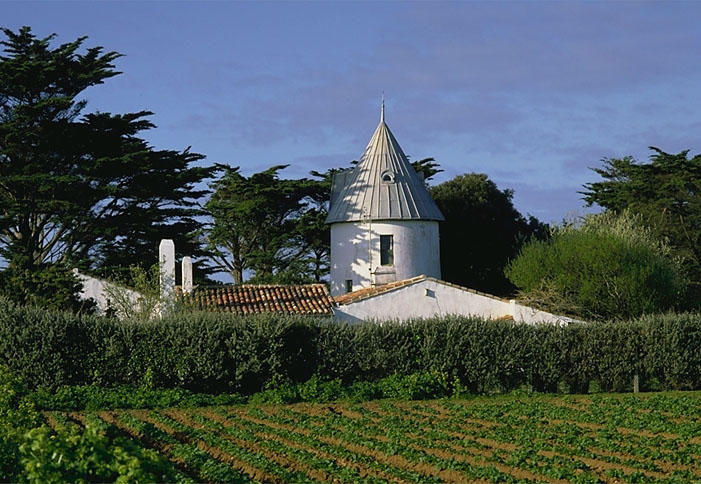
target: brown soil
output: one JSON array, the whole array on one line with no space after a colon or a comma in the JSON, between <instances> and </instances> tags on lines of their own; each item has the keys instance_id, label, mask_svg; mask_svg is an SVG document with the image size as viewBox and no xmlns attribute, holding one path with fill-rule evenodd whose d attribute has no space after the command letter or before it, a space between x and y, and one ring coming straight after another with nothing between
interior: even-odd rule
<instances>
[{"instance_id":1,"label":"brown soil","mask_svg":"<svg viewBox=\"0 0 701 484\"><path fill-rule=\"evenodd\" d=\"M232 455L217 448L209 445L198 439L193 439L169 425L162 422L148 415L149 411L131 411L132 415L146 422L152 423L153 425L167 433L183 443L194 444L201 450L207 453L214 458L249 476L254 480L273 483L285 483L282 479L261 469L255 467L239 459Z\"/></svg>"},{"instance_id":2,"label":"brown soil","mask_svg":"<svg viewBox=\"0 0 701 484\"><path fill-rule=\"evenodd\" d=\"M624 460L631 460L637 462L648 462L656 465L666 473L671 473L675 471L689 471L696 475L701 477L701 469L694 467L663 460L659 459L648 459L629 454L622 453L598 448L589 448L588 450L593 453L598 455L612 457Z\"/></svg>"},{"instance_id":3,"label":"brown soil","mask_svg":"<svg viewBox=\"0 0 701 484\"><path fill-rule=\"evenodd\" d=\"M431 402L426 402L430 407L438 411L442 418L453 420L459 420L462 422L469 423L484 428L489 428L501 426L501 423L482 419L478 419L463 417L456 417L452 410L442 406L440 402L433 401Z\"/></svg>"},{"instance_id":4,"label":"brown soil","mask_svg":"<svg viewBox=\"0 0 701 484\"><path fill-rule=\"evenodd\" d=\"M416 446L417 449L437 457L441 459L450 460L450 459L468 464L472 466L481 467L487 467L491 466L504 473L515 477L520 480L533 480L539 482L544 482L562 484L567 484L568 481L550 478L543 475L533 473L527 470L511 467L503 464L492 462L487 462L482 459L475 458L462 454L456 454L443 449L423 448Z\"/></svg>"},{"instance_id":5,"label":"brown soil","mask_svg":"<svg viewBox=\"0 0 701 484\"><path fill-rule=\"evenodd\" d=\"M381 407L380 403L375 401L365 402L359 405L361 408L365 409L379 417L386 417L397 416L398 414L394 412L389 411Z\"/></svg>"},{"instance_id":6,"label":"brown soil","mask_svg":"<svg viewBox=\"0 0 701 484\"><path fill-rule=\"evenodd\" d=\"M454 470L438 468L422 462L412 462L402 456L387 454L367 447L363 445L348 442L335 438L323 436L318 439L334 445L343 447L352 452L372 458L383 464L420 473L427 476L436 476L446 482L465 483L467 478L464 474Z\"/></svg>"},{"instance_id":7,"label":"brown soil","mask_svg":"<svg viewBox=\"0 0 701 484\"><path fill-rule=\"evenodd\" d=\"M435 441L458 452L464 453L468 453L472 455L477 456L484 458L490 458L499 453L498 450L491 449L484 449L474 446L465 445L464 441L462 441L458 444L448 440L439 440ZM474 442L476 445L476 441L471 441Z\"/></svg>"},{"instance_id":8,"label":"brown soil","mask_svg":"<svg viewBox=\"0 0 701 484\"><path fill-rule=\"evenodd\" d=\"M359 463L348 460L321 449L302 444L288 439L277 434L257 431L254 431L237 422L232 422L222 415L214 412L197 412L207 418L228 426L234 425L240 428L253 432L255 435L268 440L275 440L282 443L287 446L308 452L319 458L336 462L340 466L353 469L361 478L372 477L400 484L409 484L408 482L388 474L379 470L372 469ZM299 428L291 427L284 429L289 431L303 434L307 436L311 436L312 432ZM260 424L272 427L269 423L261 421ZM276 425L275 428L280 429L283 425Z\"/></svg>"},{"instance_id":9,"label":"brown soil","mask_svg":"<svg viewBox=\"0 0 701 484\"><path fill-rule=\"evenodd\" d=\"M224 435L192 419L188 412L191 411L173 410L167 410L162 413L188 426L209 432L212 432L223 438L252 453L260 455L271 461L275 462L281 466L293 472L300 472L305 474L315 481L324 482L330 482L334 480L333 476L322 470L315 469L293 459L289 458L283 453L272 450L257 444L228 435ZM280 440L273 438L273 440Z\"/></svg>"},{"instance_id":10,"label":"brown soil","mask_svg":"<svg viewBox=\"0 0 701 484\"><path fill-rule=\"evenodd\" d=\"M438 411L438 415L431 414L427 415L418 412L410 413L410 411L393 413L389 412L384 409L376 409L377 404L373 402L369 402L363 405L373 412L383 415L401 419L405 421L420 422L424 422L430 425L435 421L440 421L451 420L451 423L463 429L478 430L499 426L502 424L477 419L465 418L457 418L451 414L449 410L439 406L437 402L430 402L429 405ZM394 402L394 404L400 406L400 409L404 409L404 402ZM464 424L473 424L471 426ZM381 419L376 420L381 422Z\"/></svg>"},{"instance_id":11,"label":"brown soil","mask_svg":"<svg viewBox=\"0 0 701 484\"><path fill-rule=\"evenodd\" d=\"M82 413L76 412L69 412L68 414L67 412L67 417L81 427L85 428L86 424L86 415Z\"/></svg>"},{"instance_id":12,"label":"brown soil","mask_svg":"<svg viewBox=\"0 0 701 484\"><path fill-rule=\"evenodd\" d=\"M552 398L554 399L547 400L547 403L557 407L572 409L573 410L584 413L590 413L588 409L588 405L581 405L582 401L578 402L577 404L565 401L557 398Z\"/></svg>"},{"instance_id":13,"label":"brown soil","mask_svg":"<svg viewBox=\"0 0 701 484\"><path fill-rule=\"evenodd\" d=\"M441 414L437 412L431 412L423 409L419 406L411 402L406 402L398 401L394 402L394 406L401 410L403 410L412 414L431 419L436 418L441 418Z\"/></svg>"},{"instance_id":14,"label":"brown soil","mask_svg":"<svg viewBox=\"0 0 701 484\"><path fill-rule=\"evenodd\" d=\"M59 430L61 426L58 422L51 411L43 411L41 413L47 425L55 431Z\"/></svg>"},{"instance_id":15,"label":"brown soil","mask_svg":"<svg viewBox=\"0 0 701 484\"><path fill-rule=\"evenodd\" d=\"M602 470L615 469L622 471L626 474L630 474L634 472L640 472L649 477L660 479L667 477L664 473L642 469L633 468L624 464L611 463L606 461L574 455L566 455L552 451L539 450L537 454L551 458L556 456L558 457L577 460L584 463L589 467Z\"/></svg>"},{"instance_id":16,"label":"brown soil","mask_svg":"<svg viewBox=\"0 0 701 484\"><path fill-rule=\"evenodd\" d=\"M173 446L156 440L134 429L123 423L118 419L117 412L113 411L102 411L97 414L103 421L116 427L132 438L141 442L144 446L155 450L161 454L166 456L170 462L174 464L179 470L197 482L211 483L213 482L205 479L194 469L186 463L184 459L172 455L171 451Z\"/></svg>"},{"instance_id":17,"label":"brown soil","mask_svg":"<svg viewBox=\"0 0 701 484\"><path fill-rule=\"evenodd\" d=\"M624 427L617 427L616 431L623 435L630 435L641 436L651 438L661 437L667 440L677 440L681 438L678 434L667 432L656 433L641 429L632 429ZM573 425L590 430L599 430L605 427L604 425L585 422L580 422L557 419L553 419L548 422L555 424L564 424ZM688 440L689 443L701 443L701 438L697 437Z\"/></svg>"},{"instance_id":18,"label":"brown soil","mask_svg":"<svg viewBox=\"0 0 701 484\"><path fill-rule=\"evenodd\" d=\"M312 435L317 441L344 448L349 451L371 458L383 464L402 469L420 473L427 476L436 476L447 482L457 482L462 483L466 482L465 474L447 469L440 469L424 463L414 463L399 455L392 455L363 446L365 445L351 443L339 438L321 435L315 435L310 431L303 431L303 429L266 421L247 415L240 416L253 422L302 433L306 435Z\"/></svg>"}]
</instances>

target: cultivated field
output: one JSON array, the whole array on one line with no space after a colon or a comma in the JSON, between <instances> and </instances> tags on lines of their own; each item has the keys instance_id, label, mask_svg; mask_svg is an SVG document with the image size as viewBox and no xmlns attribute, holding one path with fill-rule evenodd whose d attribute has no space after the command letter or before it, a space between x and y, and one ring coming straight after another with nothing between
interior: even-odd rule
<instances>
[{"instance_id":1,"label":"cultivated field","mask_svg":"<svg viewBox=\"0 0 701 484\"><path fill-rule=\"evenodd\" d=\"M184 409L107 411L94 414L46 412L46 420L53 426L80 424L97 417L119 428L122 432L165 455L179 471L183 481L212 482L529 482L701 482L701 392L633 395L527 396L486 397L468 400L402 401L378 401L363 403L344 403L219 407Z\"/></svg>"}]
</instances>

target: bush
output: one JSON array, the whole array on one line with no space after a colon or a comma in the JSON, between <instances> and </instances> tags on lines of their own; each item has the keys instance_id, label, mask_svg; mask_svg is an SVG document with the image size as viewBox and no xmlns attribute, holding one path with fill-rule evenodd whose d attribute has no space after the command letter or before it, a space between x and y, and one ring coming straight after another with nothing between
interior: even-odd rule
<instances>
[{"instance_id":1,"label":"bush","mask_svg":"<svg viewBox=\"0 0 701 484\"><path fill-rule=\"evenodd\" d=\"M82 431L75 426L54 431L43 425L30 394L22 381L5 366L0 364L0 482L54 482L174 482L176 475L170 463L154 451L144 449L134 442L123 436L113 427L106 424L93 416Z\"/></svg>"},{"instance_id":2,"label":"bush","mask_svg":"<svg viewBox=\"0 0 701 484\"><path fill-rule=\"evenodd\" d=\"M284 404L302 402L326 402L338 400L349 400L359 402L377 399L386 398L409 400L433 399L460 395L465 397L466 393L464 388L457 379L450 379L446 373L433 371L429 372L420 372L407 375L393 374L379 380L357 382L348 386L344 386L340 379L325 381L316 375L307 382L300 384L286 383L251 396L248 403L263 404Z\"/></svg>"},{"instance_id":3,"label":"bush","mask_svg":"<svg viewBox=\"0 0 701 484\"><path fill-rule=\"evenodd\" d=\"M21 476L25 481L37 483L56 482L114 482L118 483L141 482L176 482L177 473L166 459L153 450L143 448L121 434L113 427L94 418L89 421L83 430L76 427L60 429L54 432L44 425L30 430L20 448L23 468Z\"/></svg>"},{"instance_id":4,"label":"bush","mask_svg":"<svg viewBox=\"0 0 701 484\"><path fill-rule=\"evenodd\" d=\"M104 387L96 385L61 386L53 392L41 388L27 396L39 409L46 410L77 411L82 410L138 409L149 408L192 407L214 405L232 405L246 402L245 398L237 394L221 394L217 395L193 393L187 390L179 388L167 389L156 389L123 385L112 387Z\"/></svg>"},{"instance_id":5,"label":"bush","mask_svg":"<svg viewBox=\"0 0 701 484\"><path fill-rule=\"evenodd\" d=\"M41 419L33 404L28 397L28 392L21 380L4 365L0 365L0 482L7 482L15 480L21 470L19 446L22 442L24 432L33 427L39 425Z\"/></svg>"},{"instance_id":6,"label":"bush","mask_svg":"<svg viewBox=\"0 0 701 484\"><path fill-rule=\"evenodd\" d=\"M579 225L567 224L554 230L549 241L532 241L522 249L520 255L507 266L506 275L521 291L521 297L552 312L571 314L588 319L627 318L669 310L682 302L687 282L679 262L672 257L669 247L653 237L649 229L643 227L639 219L626 213L617 216L608 213L588 216Z\"/></svg>"},{"instance_id":7,"label":"bush","mask_svg":"<svg viewBox=\"0 0 701 484\"><path fill-rule=\"evenodd\" d=\"M509 391L529 386L538 391L586 392L591 382L598 381L599 387L608 390L628 389L636 373L644 383L656 381L660 389L701 389L701 314L647 316L629 321L580 323L563 326L518 324L511 321L491 321L462 317L349 325L326 319L271 315L248 318L218 313L196 313L143 322L45 312L0 300L0 359L34 388L43 387L52 392L63 386L86 386L81 394L64 395L66 399L109 400L98 392L99 387L116 387L114 391L129 392L124 385L140 388L133 399L187 399L195 393L248 395L289 385L289 398L298 398L293 392L304 391L311 399L339 391L314 386L314 375L322 382L336 381L345 388L359 382L373 382L393 375L440 374L472 394ZM184 394L147 394L147 390L176 389ZM291 390L295 385L305 383L304 390Z\"/></svg>"},{"instance_id":8,"label":"bush","mask_svg":"<svg viewBox=\"0 0 701 484\"><path fill-rule=\"evenodd\" d=\"M56 264L45 264L30 268L21 268L11 265L0 272L0 295L21 305L28 305L37 306L52 311L63 310L78 313L90 313L95 311L95 302L82 300L80 296L82 284L69 268Z\"/></svg>"}]
</instances>

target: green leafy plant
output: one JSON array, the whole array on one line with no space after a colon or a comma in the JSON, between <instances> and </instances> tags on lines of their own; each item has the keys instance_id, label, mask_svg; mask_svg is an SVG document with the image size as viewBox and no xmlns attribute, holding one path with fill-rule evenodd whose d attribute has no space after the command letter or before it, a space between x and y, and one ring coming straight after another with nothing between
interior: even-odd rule
<instances>
[{"instance_id":1,"label":"green leafy plant","mask_svg":"<svg viewBox=\"0 0 701 484\"><path fill-rule=\"evenodd\" d=\"M640 218L625 212L618 216L610 213L587 216L579 223L566 224L555 229L549 241L533 241L524 247L518 257L507 266L506 275L521 290L520 297L553 312L570 314L588 319L628 318L650 313L661 312L674 308L683 300L687 282L679 262L665 243L655 238L651 231L641 224Z\"/></svg>"},{"instance_id":2,"label":"green leafy plant","mask_svg":"<svg viewBox=\"0 0 701 484\"><path fill-rule=\"evenodd\" d=\"M90 300L84 300L79 296L83 286L70 269L58 264L43 264L30 268L24 268L11 263L8 268L0 272L0 295L21 305L33 305L49 311L70 311L76 313L92 313L95 309L95 303Z\"/></svg>"},{"instance_id":3,"label":"green leafy plant","mask_svg":"<svg viewBox=\"0 0 701 484\"><path fill-rule=\"evenodd\" d=\"M118 483L175 481L175 471L167 460L152 450L144 449L128 438L96 419L91 419L84 429L73 426L53 431L44 425L30 430L25 436L24 441L20 446L23 480L33 483L58 482L113 482Z\"/></svg>"},{"instance_id":4,"label":"green leafy plant","mask_svg":"<svg viewBox=\"0 0 701 484\"><path fill-rule=\"evenodd\" d=\"M160 316L158 312L160 299L159 265L155 264L146 270L140 266L129 266L127 274L116 275L114 281L109 283L105 286L105 292L108 298L108 311L121 319L138 319L142 321L149 321Z\"/></svg>"},{"instance_id":5,"label":"green leafy plant","mask_svg":"<svg viewBox=\"0 0 701 484\"><path fill-rule=\"evenodd\" d=\"M21 469L19 447L22 442L24 432L39 424L41 419L34 405L28 397L28 391L21 379L4 365L0 364L0 482L8 482L16 479Z\"/></svg>"}]
</instances>

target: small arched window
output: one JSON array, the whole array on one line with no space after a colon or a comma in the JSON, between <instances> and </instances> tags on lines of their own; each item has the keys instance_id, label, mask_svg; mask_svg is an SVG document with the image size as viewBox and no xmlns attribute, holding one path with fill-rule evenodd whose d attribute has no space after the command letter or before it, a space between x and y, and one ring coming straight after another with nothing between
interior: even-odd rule
<instances>
[{"instance_id":1,"label":"small arched window","mask_svg":"<svg viewBox=\"0 0 701 484\"><path fill-rule=\"evenodd\" d=\"M393 172L389 170L384 170L381 175L381 179L383 183L394 183L395 179L394 174Z\"/></svg>"}]
</instances>

